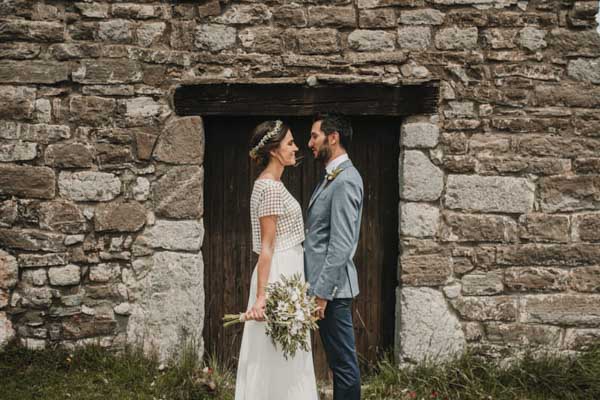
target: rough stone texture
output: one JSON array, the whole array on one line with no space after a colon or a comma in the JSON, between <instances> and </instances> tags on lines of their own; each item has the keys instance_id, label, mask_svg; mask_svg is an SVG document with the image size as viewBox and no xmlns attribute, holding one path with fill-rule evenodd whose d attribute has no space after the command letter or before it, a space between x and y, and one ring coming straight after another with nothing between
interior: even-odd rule
<instances>
[{"instance_id":1,"label":"rough stone texture","mask_svg":"<svg viewBox=\"0 0 600 400\"><path fill-rule=\"evenodd\" d=\"M562 291L566 289L568 285L568 271L557 268L521 267L515 267L513 268L506 268L504 276L504 281L507 289L512 291L525 292L549 292Z\"/></svg>"},{"instance_id":2,"label":"rough stone texture","mask_svg":"<svg viewBox=\"0 0 600 400\"><path fill-rule=\"evenodd\" d=\"M438 228L440 213L438 208L422 203L400 203L400 231L402 235L418 237L430 237L436 235Z\"/></svg>"},{"instance_id":3,"label":"rough stone texture","mask_svg":"<svg viewBox=\"0 0 600 400\"><path fill-rule=\"evenodd\" d=\"M202 338L202 330L204 323L203 261L201 255L195 254L185 254L169 252L158 252L153 255L147 274L142 278L138 279L132 276L125 280L129 291L132 304L127 331L128 341L132 343L141 343L147 351L157 351L162 361L181 350L182 341L194 339L197 345L197 350L200 355L203 351Z\"/></svg>"},{"instance_id":4,"label":"rough stone texture","mask_svg":"<svg viewBox=\"0 0 600 400\"><path fill-rule=\"evenodd\" d=\"M595 210L600 199L600 176L559 176L544 178L540 184L540 194L542 211L549 213L564 211Z\"/></svg>"},{"instance_id":5,"label":"rough stone texture","mask_svg":"<svg viewBox=\"0 0 600 400\"><path fill-rule=\"evenodd\" d=\"M508 217L487 215L479 215L452 213L444 213L444 219L445 223L442 237L448 241L463 241L470 242L474 241L489 242L512 242L516 241L517 235L517 225L515 221Z\"/></svg>"},{"instance_id":6,"label":"rough stone texture","mask_svg":"<svg viewBox=\"0 0 600 400\"><path fill-rule=\"evenodd\" d=\"M114 199L121 191L121 182L118 177L110 173L86 171L82 172L64 172L60 174L58 182L59 191L61 195L71 200L78 201L106 201Z\"/></svg>"},{"instance_id":7,"label":"rough stone texture","mask_svg":"<svg viewBox=\"0 0 600 400\"><path fill-rule=\"evenodd\" d=\"M600 242L600 214L592 213L594 214L584 214L578 215L573 218L573 226L574 238L579 241L592 242Z\"/></svg>"},{"instance_id":8,"label":"rough stone texture","mask_svg":"<svg viewBox=\"0 0 600 400\"><path fill-rule=\"evenodd\" d=\"M8 289L12 288L17 284L18 278L18 266L16 258L10 254L0 249L0 289Z\"/></svg>"},{"instance_id":9,"label":"rough stone texture","mask_svg":"<svg viewBox=\"0 0 600 400\"><path fill-rule=\"evenodd\" d=\"M137 202L130 202L128 203L114 203L102 204L97 207L95 213L95 231L101 231L130 232L135 232L141 229L146 222L146 209Z\"/></svg>"},{"instance_id":10,"label":"rough stone texture","mask_svg":"<svg viewBox=\"0 0 600 400\"><path fill-rule=\"evenodd\" d=\"M204 151L204 131L201 117L185 117L175 119L167 124L163 132L159 137L154 152L154 157L158 160L162 162L177 164L202 164Z\"/></svg>"},{"instance_id":11,"label":"rough stone texture","mask_svg":"<svg viewBox=\"0 0 600 400\"><path fill-rule=\"evenodd\" d=\"M86 221L82 212L78 206L70 202L59 200L40 204L39 209L39 220L41 228L57 231L68 234L74 234L82 232L86 229Z\"/></svg>"},{"instance_id":12,"label":"rough stone texture","mask_svg":"<svg viewBox=\"0 0 600 400\"><path fill-rule=\"evenodd\" d=\"M462 288L462 294L466 296L478 296L493 295L502 293L504 288L501 274L497 272L491 272L489 273L474 273L463 276L461 280Z\"/></svg>"},{"instance_id":13,"label":"rough stone texture","mask_svg":"<svg viewBox=\"0 0 600 400\"><path fill-rule=\"evenodd\" d=\"M0 162L26 161L35 159L37 156L37 144L33 143L15 142L4 144L0 144Z\"/></svg>"},{"instance_id":14,"label":"rough stone texture","mask_svg":"<svg viewBox=\"0 0 600 400\"><path fill-rule=\"evenodd\" d=\"M410 26L399 28L397 34L397 41L400 49L415 50L423 50L429 48L431 44L431 29L426 26Z\"/></svg>"},{"instance_id":15,"label":"rough stone texture","mask_svg":"<svg viewBox=\"0 0 600 400\"><path fill-rule=\"evenodd\" d=\"M395 39L393 35L384 31L362 30L357 30L348 35L348 43L350 48L357 51L392 51L395 47L394 43Z\"/></svg>"},{"instance_id":16,"label":"rough stone texture","mask_svg":"<svg viewBox=\"0 0 600 400\"><path fill-rule=\"evenodd\" d=\"M74 285L79 284L80 280L80 267L76 265L70 264L63 267L54 267L49 269L48 273L50 284L59 286L63 286Z\"/></svg>"},{"instance_id":17,"label":"rough stone texture","mask_svg":"<svg viewBox=\"0 0 600 400\"><path fill-rule=\"evenodd\" d=\"M91 150L85 144L79 143L72 143L70 144L54 144L47 147L45 154L45 160L46 164L53 167L66 168L88 168L92 166L93 162L93 156Z\"/></svg>"},{"instance_id":18,"label":"rough stone texture","mask_svg":"<svg viewBox=\"0 0 600 400\"><path fill-rule=\"evenodd\" d=\"M202 244L204 233L203 223L196 221L179 221L157 220L155 224L145 229L137 242L141 245L145 245L151 248L169 250L198 251Z\"/></svg>"},{"instance_id":19,"label":"rough stone texture","mask_svg":"<svg viewBox=\"0 0 600 400\"><path fill-rule=\"evenodd\" d=\"M55 172L49 168L4 164L0 166L0 195L12 195L20 197L28 197L42 199L52 199L55 195Z\"/></svg>"},{"instance_id":20,"label":"rough stone texture","mask_svg":"<svg viewBox=\"0 0 600 400\"><path fill-rule=\"evenodd\" d=\"M194 44L198 49L211 51L215 52L230 48L230 47L234 46L236 39L236 31L234 28L221 25L209 24L201 25L196 28Z\"/></svg>"},{"instance_id":21,"label":"rough stone texture","mask_svg":"<svg viewBox=\"0 0 600 400\"><path fill-rule=\"evenodd\" d=\"M522 303L521 316L521 320L526 323L539 323L556 324L572 326L591 327L600 327L600 295L560 294L550 295L524 296Z\"/></svg>"},{"instance_id":22,"label":"rough stone texture","mask_svg":"<svg viewBox=\"0 0 600 400\"><path fill-rule=\"evenodd\" d=\"M402 281L405 285L416 286L435 286L445 284L449 282L452 271L451 261L450 257L438 255L403 255L400 260L401 268L401 277Z\"/></svg>"},{"instance_id":23,"label":"rough stone texture","mask_svg":"<svg viewBox=\"0 0 600 400\"><path fill-rule=\"evenodd\" d=\"M445 14L439 10L431 9L420 9L418 10L405 10L401 11L398 21L400 24L415 25L441 25L443 22Z\"/></svg>"},{"instance_id":24,"label":"rough stone texture","mask_svg":"<svg viewBox=\"0 0 600 400\"><path fill-rule=\"evenodd\" d=\"M587 267L581 267L573 268L570 272L570 281L572 289L581 292L593 292L600 293L600 266L589 266Z\"/></svg>"},{"instance_id":25,"label":"rough stone texture","mask_svg":"<svg viewBox=\"0 0 600 400\"><path fill-rule=\"evenodd\" d=\"M5 312L0 312L0 348L4 347L15 335L15 330L14 332L13 326L10 320L7 316Z\"/></svg>"},{"instance_id":26,"label":"rough stone texture","mask_svg":"<svg viewBox=\"0 0 600 400\"><path fill-rule=\"evenodd\" d=\"M203 191L204 173L202 167L192 166L182 166L171 169L156 182L153 187L153 196L156 206L156 213L158 216L178 219L189 218L198 218L202 216L203 212Z\"/></svg>"},{"instance_id":27,"label":"rough stone texture","mask_svg":"<svg viewBox=\"0 0 600 400\"><path fill-rule=\"evenodd\" d=\"M533 209L534 195L534 187L525 178L469 176L465 175L449 175L447 182L447 187L444 201L447 207L455 209L460 209L473 211L488 212L525 213Z\"/></svg>"},{"instance_id":28,"label":"rough stone texture","mask_svg":"<svg viewBox=\"0 0 600 400\"><path fill-rule=\"evenodd\" d=\"M59 252L64 250L64 235L44 231L35 229L14 229L0 228L0 245L4 246L8 248L31 251L40 251Z\"/></svg>"},{"instance_id":29,"label":"rough stone texture","mask_svg":"<svg viewBox=\"0 0 600 400\"><path fill-rule=\"evenodd\" d=\"M439 129L437 125L427 122L408 122L403 124L401 129L402 137L402 145L407 148L433 148L438 144L439 136Z\"/></svg>"},{"instance_id":30,"label":"rough stone texture","mask_svg":"<svg viewBox=\"0 0 600 400\"><path fill-rule=\"evenodd\" d=\"M600 58L595 59L578 59L570 61L568 67L568 74L575 79L596 84L600 84Z\"/></svg>"},{"instance_id":31,"label":"rough stone texture","mask_svg":"<svg viewBox=\"0 0 600 400\"><path fill-rule=\"evenodd\" d=\"M460 297L450 302L461 316L470 320L479 321L516 321L517 317L517 299L509 296L485 296L481 297L472 296L468 297Z\"/></svg>"},{"instance_id":32,"label":"rough stone texture","mask_svg":"<svg viewBox=\"0 0 600 400\"><path fill-rule=\"evenodd\" d=\"M432 361L441 361L449 359L463 351L466 346L464 334L459 321L455 314L450 311L441 292L427 288L414 288L406 287L398 291L397 296L400 310L399 339L402 349L398 356L400 362L420 362L428 359Z\"/></svg>"},{"instance_id":33,"label":"rough stone texture","mask_svg":"<svg viewBox=\"0 0 600 400\"><path fill-rule=\"evenodd\" d=\"M447 50L453 50L472 49L477 47L478 29L474 27L462 29L457 27L450 28L445 28L439 30L435 37L435 45L438 49Z\"/></svg>"},{"instance_id":34,"label":"rough stone texture","mask_svg":"<svg viewBox=\"0 0 600 400\"><path fill-rule=\"evenodd\" d=\"M413 201L433 201L439 198L443 189L443 173L439 168L432 164L428 157L423 153L419 151L405 151L401 172L400 188L401 198Z\"/></svg>"},{"instance_id":35,"label":"rough stone texture","mask_svg":"<svg viewBox=\"0 0 600 400\"><path fill-rule=\"evenodd\" d=\"M486 323L485 328L487 335L487 340L492 343L496 343L506 345L513 345L517 344L522 346L526 346L530 348L533 346L547 346L553 348L558 348L561 341L561 328L553 326L539 325L515 324L503 324L495 323Z\"/></svg>"},{"instance_id":36,"label":"rough stone texture","mask_svg":"<svg viewBox=\"0 0 600 400\"><path fill-rule=\"evenodd\" d=\"M569 217L565 215L549 215L539 213L541 214L527 214L519 217L519 223L521 227L520 236L522 238L537 242L567 242L569 239Z\"/></svg>"}]
</instances>

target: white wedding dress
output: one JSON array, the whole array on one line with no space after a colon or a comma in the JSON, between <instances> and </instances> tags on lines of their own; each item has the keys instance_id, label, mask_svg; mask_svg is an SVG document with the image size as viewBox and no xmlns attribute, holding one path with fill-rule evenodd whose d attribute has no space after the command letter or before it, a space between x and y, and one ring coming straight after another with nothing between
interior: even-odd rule
<instances>
[{"instance_id":1,"label":"white wedding dress","mask_svg":"<svg viewBox=\"0 0 600 400\"><path fill-rule=\"evenodd\" d=\"M282 352L273 344L270 337L265 334L265 322L249 321L244 324L244 328L238 364L235 395L235 400L318 400L312 353L311 351L298 351L293 358L285 359ZM281 182L265 179L259 179L255 183L251 199L251 219L253 231L253 250L260 254L260 227L257 219L266 215L278 215L277 222L275 248L270 268L268 282L278 281L281 275L288 276L299 274L304 278L304 257L301 243L305 237L300 206ZM257 284L257 271L255 266L251 279L248 309L252 307L256 298Z\"/></svg>"}]
</instances>

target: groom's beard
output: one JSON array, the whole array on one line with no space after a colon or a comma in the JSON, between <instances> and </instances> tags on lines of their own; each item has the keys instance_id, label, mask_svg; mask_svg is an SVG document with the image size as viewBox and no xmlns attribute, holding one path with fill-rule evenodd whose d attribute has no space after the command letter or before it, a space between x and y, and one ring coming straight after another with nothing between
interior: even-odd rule
<instances>
[{"instance_id":1,"label":"groom's beard","mask_svg":"<svg viewBox=\"0 0 600 400\"><path fill-rule=\"evenodd\" d=\"M322 146L318 149L317 153L316 160L326 163L331 157L332 153L332 151L329 145L329 139L327 136L324 141Z\"/></svg>"}]
</instances>

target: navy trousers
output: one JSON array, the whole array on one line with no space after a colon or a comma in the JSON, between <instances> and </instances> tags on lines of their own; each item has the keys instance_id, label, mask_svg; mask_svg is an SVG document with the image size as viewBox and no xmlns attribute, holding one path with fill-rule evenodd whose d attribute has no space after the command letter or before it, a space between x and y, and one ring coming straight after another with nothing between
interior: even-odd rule
<instances>
[{"instance_id":1,"label":"navy trousers","mask_svg":"<svg viewBox=\"0 0 600 400\"><path fill-rule=\"evenodd\" d=\"M333 380L334 400L360 400L361 393L360 372L357 359L351 309L352 299L335 299L328 302L325 312L325 318L318 322L320 335L326 354L329 366L333 374Z\"/></svg>"}]
</instances>

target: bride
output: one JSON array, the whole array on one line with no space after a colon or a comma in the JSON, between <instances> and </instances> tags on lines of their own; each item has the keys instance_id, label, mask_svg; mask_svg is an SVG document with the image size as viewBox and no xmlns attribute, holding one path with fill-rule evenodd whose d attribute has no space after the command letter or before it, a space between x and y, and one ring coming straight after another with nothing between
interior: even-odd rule
<instances>
[{"instance_id":1,"label":"bride","mask_svg":"<svg viewBox=\"0 0 600 400\"><path fill-rule=\"evenodd\" d=\"M285 166L295 166L297 147L289 127L280 120L263 122L255 128L250 145L250 157L264 168L254 185L250 200L253 251L260 256L252 275L249 299L238 364L235 395L235 400L318 400L312 352L299 350L293 358L285 359L281 350L275 346L265 332L264 311L266 302L265 287L268 283L279 280L281 275L288 276L298 273L304 276L303 255L304 228L301 208L299 204L282 183L281 179Z\"/></svg>"}]
</instances>

